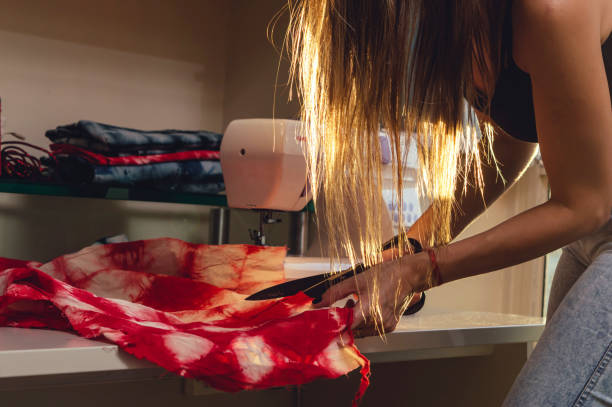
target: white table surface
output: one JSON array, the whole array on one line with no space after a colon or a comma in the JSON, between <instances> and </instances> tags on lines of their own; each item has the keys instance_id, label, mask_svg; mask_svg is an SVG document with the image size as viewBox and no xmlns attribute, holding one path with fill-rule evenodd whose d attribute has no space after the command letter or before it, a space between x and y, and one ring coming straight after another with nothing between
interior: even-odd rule
<instances>
[{"instance_id":1,"label":"white table surface","mask_svg":"<svg viewBox=\"0 0 612 407\"><path fill-rule=\"evenodd\" d=\"M356 341L358 348L373 361L392 361L475 355L489 353L494 345L537 341L544 328L544 318L481 312L450 312L446 310L437 310L426 307L415 315L403 317L396 331L389 334L382 341L380 337L361 338ZM162 374L163 370L150 362L138 359L122 351L114 344L102 341L84 339L72 334L57 331L0 327L0 380L10 381L21 378L36 377L46 377L69 374L94 375L115 375ZM321 273L329 270L329 259L295 257L285 259L286 276L291 279Z\"/></svg>"},{"instance_id":2,"label":"white table surface","mask_svg":"<svg viewBox=\"0 0 612 407\"><path fill-rule=\"evenodd\" d=\"M443 353L451 351L450 356L466 356L477 349L498 344L534 342L538 339L544 327L544 318L477 312L452 312L424 309L417 314L403 318L396 331L387 335L384 342L378 337L363 338L356 341L360 351L375 361L405 360L423 358L445 357ZM120 350L116 345L101 341L83 339L73 334L47 330L10 328L0 328L0 379L34 376L150 369L160 369L151 363L134 357Z\"/></svg>"}]
</instances>

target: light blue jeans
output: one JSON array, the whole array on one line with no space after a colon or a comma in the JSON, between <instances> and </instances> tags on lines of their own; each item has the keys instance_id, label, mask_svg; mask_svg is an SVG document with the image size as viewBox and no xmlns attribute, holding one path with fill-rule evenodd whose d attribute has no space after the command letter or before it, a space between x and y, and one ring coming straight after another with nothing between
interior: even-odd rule
<instances>
[{"instance_id":1,"label":"light blue jeans","mask_svg":"<svg viewBox=\"0 0 612 407\"><path fill-rule=\"evenodd\" d=\"M517 378L504 403L506 407L582 406L587 407L612 406L612 219L601 230L564 248L556 270L551 290L546 327L532 354Z\"/></svg>"}]
</instances>

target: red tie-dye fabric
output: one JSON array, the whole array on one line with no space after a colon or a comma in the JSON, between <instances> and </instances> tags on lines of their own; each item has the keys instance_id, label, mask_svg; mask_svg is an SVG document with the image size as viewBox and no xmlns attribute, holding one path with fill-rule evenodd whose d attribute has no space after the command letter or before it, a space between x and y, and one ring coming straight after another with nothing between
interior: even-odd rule
<instances>
[{"instance_id":1,"label":"red tie-dye fabric","mask_svg":"<svg viewBox=\"0 0 612 407\"><path fill-rule=\"evenodd\" d=\"M258 302L243 301L246 296L267 286L283 281L285 248L242 245L195 245L172 238L150 240L88 247L76 253L63 256L45 264L0 258L0 326L47 328L74 331L87 338L106 338L129 353L148 360L182 376L200 379L218 389L232 391L301 384L323 377L335 378L362 366L362 382L356 401L363 393L368 384L369 362L355 347L351 330L352 310L343 308L311 310L311 298L301 294L283 299Z\"/></svg>"}]
</instances>

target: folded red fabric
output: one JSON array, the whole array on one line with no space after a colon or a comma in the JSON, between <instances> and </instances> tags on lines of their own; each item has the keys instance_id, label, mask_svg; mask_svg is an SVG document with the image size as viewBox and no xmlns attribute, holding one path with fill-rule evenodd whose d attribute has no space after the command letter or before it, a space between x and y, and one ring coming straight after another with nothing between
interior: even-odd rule
<instances>
[{"instance_id":1,"label":"folded red fabric","mask_svg":"<svg viewBox=\"0 0 612 407\"><path fill-rule=\"evenodd\" d=\"M50 149L54 155L68 155L79 156L87 161L97 165L117 166L130 165L140 165L156 163L197 160L202 161L207 160L218 161L220 156L219 151L199 150L193 150L147 155L117 156L109 156L97 153L74 145L62 143L55 143L50 145Z\"/></svg>"},{"instance_id":2,"label":"folded red fabric","mask_svg":"<svg viewBox=\"0 0 612 407\"><path fill-rule=\"evenodd\" d=\"M351 330L352 310L343 308L312 310L310 298L302 294L282 299L257 302L244 301L245 297L260 289L284 280L283 265L286 248L240 245L195 245L172 238L150 240L88 247L76 253L63 256L45 264L0 258L0 326L48 328L73 331L87 338L104 338L113 342L129 353L149 360L182 376L200 379L219 390L232 391L302 384L321 377L334 378L361 367L362 383L353 404L362 396L368 385L369 362L355 347Z\"/></svg>"}]
</instances>

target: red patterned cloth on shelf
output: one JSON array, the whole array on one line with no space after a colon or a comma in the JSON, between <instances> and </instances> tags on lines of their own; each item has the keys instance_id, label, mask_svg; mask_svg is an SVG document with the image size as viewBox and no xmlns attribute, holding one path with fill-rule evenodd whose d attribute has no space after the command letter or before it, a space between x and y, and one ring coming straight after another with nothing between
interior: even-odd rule
<instances>
[{"instance_id":1,"label":"red patterned cloth on shelf","mask_svg":"<svg viewBox=\"0 0 612 407\"><path fill-rule=\"evenodd\" d=\"M351 330L352 310L347 308L311 309L311 298L301 294L282 299L257 302L245 301L246 296L268 286L284 281L285 248L242 245L195 245L175 239L158 239L87 247L79 252L60 257L46 264L0 258L0 326L47 328L74 331L86 338L105 338L136 357L147 359L179 375L202 380L219 390L234 391L302 384L321 377L334 378L361 367L362 381L354 403L362 396L368 384L369 362L355 347Z\"/></svg>"},{"instance_id":2,"label":"red patterned cloth on shelf","mask_svg":"<svg viewBox=\"0 0 612 407\"><path fill-rule=\"evenodd\" d=\"M220 155L219 151L202 150L190 150L156 154L142 155L112 156L100 154L74 145L62 143L55 143L50 145L51 150L54 155L67 155L80 157L89 162L98 165L117 166L136 165L195 160L199 161L208 160L220 160Z\"/></svg>"}]
</instances>

